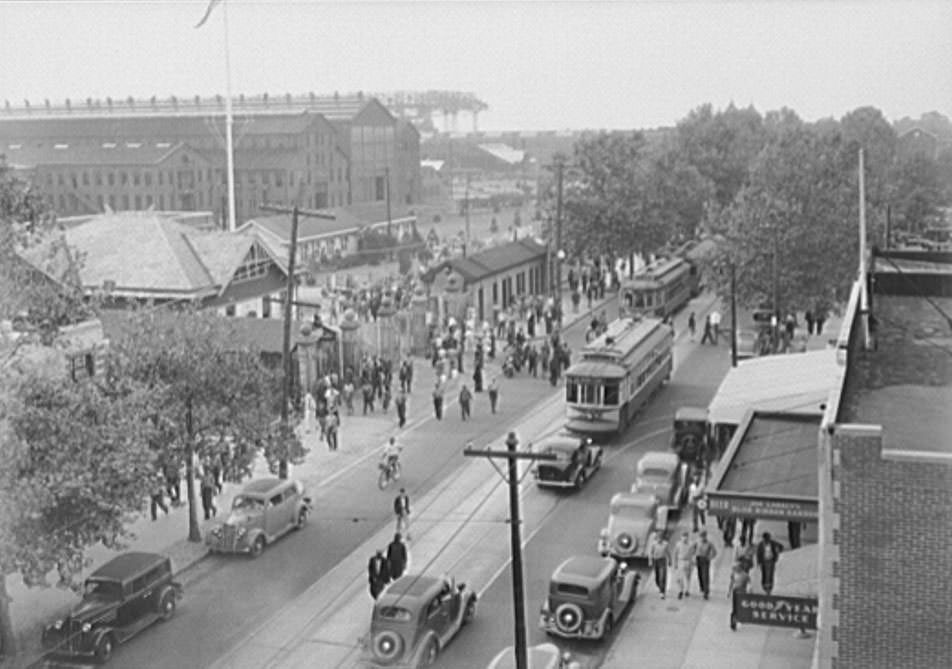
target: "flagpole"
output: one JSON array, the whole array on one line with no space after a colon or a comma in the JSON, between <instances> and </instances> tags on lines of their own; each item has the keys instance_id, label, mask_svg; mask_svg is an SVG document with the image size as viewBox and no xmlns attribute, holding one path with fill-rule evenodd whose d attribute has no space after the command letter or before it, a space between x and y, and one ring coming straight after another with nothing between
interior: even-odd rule
<instances>
[{"instance_id":1,"label":"flagpole","mask_svg":"<svg viewBox=\"0 0 952 669\"><path fill-rule=\"evenodd\" d=\"M234 158L233 123L231 76L227 0L223 0L222 4L224 27L224 38L226 81L226 154L228 201L228 230L233 232L236 228L235 175Z\"/></svg>"}]
</instances>

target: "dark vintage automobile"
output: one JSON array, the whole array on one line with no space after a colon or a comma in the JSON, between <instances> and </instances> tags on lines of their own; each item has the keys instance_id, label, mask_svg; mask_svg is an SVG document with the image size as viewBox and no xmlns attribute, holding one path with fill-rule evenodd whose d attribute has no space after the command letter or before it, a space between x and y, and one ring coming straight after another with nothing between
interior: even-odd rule
<instances>
[{"instance_id":1,"label":"dark vintage automobile","mask_svg":"<svg viewBox=\"0 0 952 669\"><path fill-rule=\"evenodd\" d=\"M691 465L683 461L675 453L656 451L650 451L645 453L636 465L636 478L630 492L653 494L661 504L667 507L669 511L679 511L686 502L692 469Z\"/></svg>"},{"instance_id":2,"label":"dark vintage automobile","mask_svg":"<svg viewBox=\"0 0 952 669\"><path fill-rule=\"evenodd\" d=\"M554 572L550 580L548 596L543 605L540 618L540 627L548 634L562 637L601 640L610 635L614 627L635 598L639 576L625 564L611 559L592 556L575 556L564 561Z\"/></svg>"},{"instance_id":3,"label":"dark vintage automobile","mask_svg":"<svg viewBox=\"0 0 952 669\"><path fill-rule=\"evenodd\" d=\"M311 500L305 493L303 485L299 481L265 478L249 482L233 500L231 512L225 522L215 526L206 534L205 543L211 553L247 553L254 557L260 555L265 546L293 529L301 529L306 525L311 507Z\"/></svg>"},{"instance_id":4,"label":"dark vintage automobile","mask_svg":"<svg viewBox=\"0 0 952 669\"><path fill-rule=\"evenodd\" d=\"M708 409L693 407L682 407L676 410L674 419L672 443L672 449L682 460L692 463L700 462L702 458L706 456L708 444Z\"/></svg>"},{"instance_id":5,"label":"dark vintage automobile","mask_svg":"<svg viewBox=\"0 0 952 669\"><path fill-rule=\"evenodd\" d=\"M541 487L555 487L580 489L591 476L602 466L602 448L592 444L591 439L567 434L561 434L545 438L533 447L533 451L555 456L554 460L538 460L533 469L537 484Z\"/></svg>"},{"instance_id":6,"label":"dark vintage automobile","mask_svg":"<svg viewBox=\"0 0 952 669\"><path fill-rule=\"evenodd\" d=\"M405 575L390 584L375 602L369 635L363 639L364 653L360 666L395 668L429 666L435 662L440 652L475 615L478 596L463 583L457 584L451 579L417 575Z\"/></svg>"},{"instance_id":7,"label":"dark vintage automobile","mask_svg":"<svg viewBox=\"0 0 952 669\"><path fill-rule=\"evenodd\" d=\"M174 581L170 559L164 555L142 552L128 552L114 558L91 574L85 581L82 600L64 617L45 627L41 637L47 661L81 658L105 662L110 659L116 647L155 622L169 620L175 613L177 600L182 597L182 586Z\"/></svg>"}]
</instances>

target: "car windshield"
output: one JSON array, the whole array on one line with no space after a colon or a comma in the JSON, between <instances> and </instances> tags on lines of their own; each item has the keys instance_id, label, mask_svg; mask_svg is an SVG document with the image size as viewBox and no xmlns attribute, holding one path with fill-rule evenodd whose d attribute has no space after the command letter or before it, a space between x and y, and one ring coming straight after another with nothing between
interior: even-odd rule
<instances>
[{"instance_id":1,"label":"car windshield","mask_svg":"<svg viewBox=\"0 0 952 669\"><path fill-rule=\"evenodd\" d=\"M83 596L85 600L93 598L107 600L117 600L121 598L122 592L122 588L120 584L114 581L89 579L85 583Z\"/></svg>"},{"instance_id":2,"label":"car windshield","mask_svg":"<svg viewBox=\"0 0 952 669\"><path fill-rule=\"evenodd\" d=\"M238 495L233 502L233 509L237 510L250 511L262 510L264 507L264 501L260 499L250 497L242 495Z\"/></svg>"},{"instance_id":3,"label":"car windshield","mask_svg":"<svg viewBox=\"0 0 952 669\"><path fill-rule=\"evenodd\" d=\"M665 480L670 477L671 474L669 470L654 468L647 468L642 471L641 477L645 479L658 480Z\"/></svg>"}]
</instances>

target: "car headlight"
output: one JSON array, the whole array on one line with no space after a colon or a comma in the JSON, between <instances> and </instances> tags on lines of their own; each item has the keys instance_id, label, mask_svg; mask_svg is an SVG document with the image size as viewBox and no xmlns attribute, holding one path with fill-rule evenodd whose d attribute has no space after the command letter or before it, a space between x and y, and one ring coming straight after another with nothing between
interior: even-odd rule
<instances>
[{"instance_id":1,"label":"car headlight","mask_svg":"<svg viewBox=\"0 0 952 669\"><path fill-rule=\"evenodd\" d=\"M214 526L211 531L211 535L216 538L220 538L222 534L222 530L221 526Z\"/></svg>"},{"instance_id":2,"label":"car headlight","mask_svg":"<svg viewBox=\"0 0 952 669\"><path fill-rule=\"evenodd\" d=\"M236 534L237 538L241 539L242 538L247 534L247 529L243 527L239 527Z\"/></svg>"},{"instance_id":3,"label":"car headlight","mask_svg":"<svg viewBox=\"0 0 952 669\"><path fill-rule=\"evenodd\" d=\"M53 625L53 629L58 630L56 631L61 630L65 622L61 619L59 619L55 621Z\"/></svg>"},{"instance_id":4,"label":"car headlight","mask_svg":"<svg viewBox=\"0 0 952 669\"><path fill-rule=\"evenodd\" d=\"M92 630L92 626L91 624L87 622L82 625L81 629L82 633L87 633L91 631Z\"/></svg>"}]
</instances>

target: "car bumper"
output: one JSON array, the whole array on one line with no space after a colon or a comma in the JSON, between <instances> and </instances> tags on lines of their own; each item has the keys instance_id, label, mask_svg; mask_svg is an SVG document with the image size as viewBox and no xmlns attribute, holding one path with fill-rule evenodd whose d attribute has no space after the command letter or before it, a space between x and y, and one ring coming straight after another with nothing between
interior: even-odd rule
<instances>
[{"instance_id":1,"label":"car bumper","mask_svg":"<svg viewBox=\"0 0 952 669\"><path fill-rule=\"evenodd\" d=\"M574 488L576 482L572 481L545 479L537 478L536 482L539 487L566 488Z\"/></svg>"},{"instance_id":2,"label":"car bumper","mask_svg":"<svg viewBox=\"0 0 952 669\"><path fill-rule=\"evenodd\" d=\"M210 552L217 553L236 553L238 554L251 552L251 544L243 540L231 541L213 537L207 537L205 543L207 548Z\"/></svg>"},{"instance_id":3,"label":"car bumper","mask_svg":"<svg viewBox=\"0 0 952 669\"><path fill-rule=\"evenodd\" d=\"M554 616L543 613L540 616L540 628L547 633L567 639L598 639L602 637L603 631L599 623L583 623L578 629L573 632L568 632L560 628L557 624Z\"/></svg>"}]
</instances>

